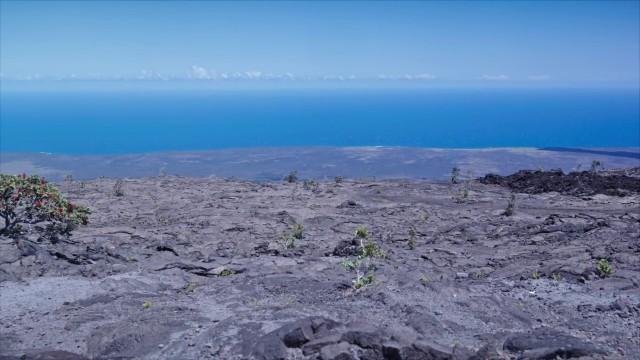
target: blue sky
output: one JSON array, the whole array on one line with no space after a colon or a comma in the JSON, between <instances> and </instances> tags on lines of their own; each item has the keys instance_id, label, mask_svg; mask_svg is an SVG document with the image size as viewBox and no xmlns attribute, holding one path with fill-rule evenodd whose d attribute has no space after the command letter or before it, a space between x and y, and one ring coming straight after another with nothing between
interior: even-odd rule
<instances>
[{"instance_id":1,"label":"blue sky","mask_svg":"<svg viewBox=\"0 0 640 360\"><path fill-rule=\"evenodd\" d=\"M522 86L639 86L640 5L639 1L573 2L480 2L235 2L71 2L1 1L0 17L0 72L4 80L72 79L135 80L228 80L319 81L418 82L422 84L518 84Z\"/></svg>"}]
</instances>

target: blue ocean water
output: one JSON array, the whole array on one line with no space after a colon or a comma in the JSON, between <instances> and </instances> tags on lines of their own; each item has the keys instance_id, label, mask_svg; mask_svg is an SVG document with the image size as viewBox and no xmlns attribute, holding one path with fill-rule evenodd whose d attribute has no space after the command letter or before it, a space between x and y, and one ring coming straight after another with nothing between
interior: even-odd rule
<instances>
[{"instance_id":1,"label":"blue ocean water","mask_svg":"<svg viewBox=\"0 0 640 360\"><path fill-rule=\"evenodd\" d=\"M615 147L640 146L640 101L637 89L572 90L476 89L459 90L431 89L378 90L368 89L318 89L300 90L289 89L272 91L258 90L126 91L103 92L95 91L38 92L34 91L2 92L0 100L0 152L43 152L77 154L114 154L165 151L200 150L236 147L326 146L367 146L371 145L458 148L507 147Z\"/></svg>"}]
</instances>

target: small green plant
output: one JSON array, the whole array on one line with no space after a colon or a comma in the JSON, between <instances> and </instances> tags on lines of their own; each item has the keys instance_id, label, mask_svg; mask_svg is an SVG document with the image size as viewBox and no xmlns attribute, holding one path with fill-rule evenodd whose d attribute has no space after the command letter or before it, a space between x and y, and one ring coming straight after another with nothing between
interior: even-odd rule
<instances>
[{"instance_id":1,"label":"small green plant","mask_svg":"<svg viewBox=\"0 0 640 360\"><path fill-rule=\"evenodd\" d=\"M281 236L280 240L280 244L286 249L291 249L295 248L296 244L295 243L296 238L293 235L286 233Z\"/></svg>"},{"instance_id":2,"label":"small green plant","mask_svg":"<svg viewBox=\"0 0 640 360\"><path fill-rule=\"evenodd\" d=\"M369 232L367 228L363 226L359 226L356 230L355 234L356 238L363 239L365 239L369 237Z\"/></svg>"},{"instance_id":3,"label":"small green plant","mask_svg":"<svg viewBox=\"0 0 640 360\"><path fill-rule=\"evenodd\" d=\"M353 282L353 287L357 290L358 290L371 284L372 284L375 279L374 275L373 274L370 274L356 278Z\"/></svg>"},{"instance_id":4,"label":"small green plant","mask_svg":"<svg viewBox=\"0 0 640 360\"><path fill-rule=\"evenodd\" d=\"M152 307L153 306L153 302L149 301L145 301L142 305L142 306L144 309L148 309Z\"/></svg>"},{"instance_id":5,"label":"small green plant","mask_svg":"<svg viewBox=\"0 0 640 360\"><path fill-rule=\"evenodd\" d=\"M385 251L380 248L375 242L371 241L364 242L369 236L368 230L363 227L359 227L356 231L355 238L360 240L360 247L358 256L353 259L343 261L342 266L349 271L355 271L355 278L352 282L354 289L359 290L373 283L375 277L372 272L376 269L372 263L372 259L379 258L386 259L387 255Z\"/></svg>"},{"instance_id":6,"label":"small green plant","mask_svg":"<svg viewBox=\"0 0 640 360\"><path fill-rule=\"evenodd\" d=\"M458 184L459 180L460 173L460 169L457 167L453 167L451 173L450 178L450 182L453 184Z\"/></svg>"},{"instance_id":7,"label":"small green plant","mask_svg":"<svg viewBox=\"0 0 640 360\"><path fill-rule=\"evenodd\" d=\"M121 179L117 179L114 185L113 189L113 193L116 197L120 197L124 196L124 181Z\"/></svg>"},{"instance_id":8,"label":"small green plant","mask_svg":"<svg viewBox=\"0 0 640 360\"><path fill-rule=\"evenodd\" d=\"M359 255L358 257L352 260L345 260L342 264L346 270L355 272L355 277L352 281L352 285L354 289L358 290L374 282L375 277L371 271L375 269L370 262L370 258Z\"/></svg>"},{"instance_id":9,"label":"small green plant","mask_svg":"<svg viewBox=\"0 0 640 360\"><path fill-rule=\"evenodd\" d=\"M303 185L303 189L307 190L308 191L317 192L319 188L319 183L313 180L304 180Z\"/></svg>"},{"instance_id":10,"label":"small green plant","mask_svg":"<svg viewBox=\"0 0 640 360\"><path fill-rule=\"evenodd\" d=\"M219 276L230 276L236 274L236 273L237 272L232 269L225 268L220 272Z\"/></svg>"},{"instance_id":11,"label":"small green plant","mask_svg":"<svg viewBox=\"0 0 640 360\"><path fill-rule=\"evenodd\" d=\"M76 205L65 199L58 189L43 178L35 175L29 176L24 174L15 176L11 175L0 174L0 218L4 220L4 226L0 227L0 234L17 235L22 224L33 224L41 222L49 222L48 229L57 234L68 234L77 225L86 225L88 221L89 209L85 207Z\"/></svg>"},{"instance_id":12,"label":"small green plant","mask_svg":"<svg viewBox=\"0 0 640 360\"><path fill-rule=\"evenodd\" d=\"M432 280L429 276L425 275L424 275L420 278L420 282L424 285L426 285L432 282Z\"/></svg>"},{"instance_id":13,"label":"small green plant","mask_svg":"<svg viewBox=\"0 0 640 360\"><path fill-rule=\"evenodd\" d=\"M291 171L288 175L284 177L284 180L289 183L296 183L298 180L298 172L296 171Z\"/></svg>"},{"instance_id":14,"label":"small green plant","mask_svg":"<svg viewBox=\"0 0 640 360\"><path fill-rule=\"evenodd\" d=\"M291 231L283 233L279 241L283 248L287 249L291 249L295 248L296 244L296 240L302 239L304 236L304 225L295 223L292 228Z\"/></svg>"},{"instance_id":15,"label":"small green plant","mask_svg":"<svg viewBox=\"0 0 640 360\"><path fill-rule=\"evenodd\" d=\"M292 233L291 235L296 239L302 239L304 235L304 226L301 224L297 224L297 223L293 225Z\"/></svg>"},{"instance_id":16,"label":"small green plant","mask_svg":"<svg viewBox=\"0 0 640 360\"><path fill-rule=\"evenodd\" d=\"M339 184L343 182L344 181L344 177L342 176L335 176L334 180L336 184Z\"/></svg>"},{"instance_id":17,"label":"small green plant","mask_svg":"<svg viewBox=\"0 0 640 360\"><path fill-rule=\"evenodd\" d=\"M189 283L182 288L182 292L187 293L187 294L194 293L197 286L195 283Z\"/></svg>"},{"instance_id":18,"label":"small green plant","mask_svg":"<svg viewBox=\"0 0 640 360\"><path fill-rule=\"evenodd\" d=\"M342 262L343 267L346 269L350 271L352 271L356 269L358 265L357 260L346 260Z\"/></svg>"},{"instance_id":19,"label":"small green plant","mask_svg":"<svg viewBox=\"0 0 640 360\"><path fill-rule=\"evenodd\" d=\"M387 254L384 250L380 248L378 244L372 241L369 241L361 247L361 252L362 256L369 258L387 258Z\"/></svg>"},{"instance_id":20,"label":"small green plant","mask_svg":"<svg viewBox=\"0 0 640 360\"><path fill-rule=\"evenodd\" d=\"M532 279L536 280L540 279L541 275L540 272L536 271L535 270L532 274Z\"/></svg>"},{"instance_id":21,"label":"small green plant","mask_svg":"<svg viewBox=\"0 0 640 360\"><path fill-rule=\"evenodd\" d=\"M551 279L555 281L560 281L562 280L562 276L558 273L555 273L551 274Z\"/></svg>"},{"instance_id":22,"label":"small green plant","mask_svg":"<svg viewBox=\"0 0 640 360\"><path fill-rule=\"evenodd\" d=\"M610 276L614 271L613 267L612 267L607 259L601 259L598 261L597 268L598 274L603 278Z\"/></svg>"},{"instance_id":23,"label":"small green plant","mask_svg":"<svg viewBox=\"0 0 640 360\"><path fill-rule=\"evenodd\" d=\"M503 211L503 215L507 216L511 216L515 213L516 201L516 197L515 193L512 193L509 198L507 205L504 212Z\"/></svg>"},{"instance_id":24,"label":"small green plant","mask_svg":"<svg viewBox=\"0 0 640 360\"><path fill-rule=\"evenodd\" d=\"M409 238L408 239L408 243L409 249L414 250L416 246L417 233L415 229L414 228L410 228L408 234Z\"/></svg>"}]
</instances>

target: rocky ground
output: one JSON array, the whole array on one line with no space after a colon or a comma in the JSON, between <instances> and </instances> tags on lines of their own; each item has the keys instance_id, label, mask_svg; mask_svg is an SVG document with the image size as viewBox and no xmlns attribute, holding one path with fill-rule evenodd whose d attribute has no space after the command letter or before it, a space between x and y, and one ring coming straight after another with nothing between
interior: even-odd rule
<instances>
[{"instance_id":1,"label":"rocky ground","mask_svg":"<svg viewBox=\"0 0 640 360\"><path fill-rule=\"evenodd\" d=\"M513 359L595 358L628 359L640 358L640 193L626 190L615 195L547 192L512 195L510 188L473 181L454 184L415 181L272 182L262 183L206 178L158 177L124 180L122 197L114 194L115 179L61 182L60 188L73 200L93 209L89 225L76 229L71 237L53 241L40 238L35 228L23 240L0 238L0 359ZM373 282L357 290L352 287L355 273L342 264L357 257L360 242L355 237L357 227L368 228L368 242L376 243L387 255L370 260ZM600 259L607 259L614 271L608 276L597 269ZM513 215L504 215L510 201ZM294 235L298 223L305 228Z\"/></svg>"}]
</instances>

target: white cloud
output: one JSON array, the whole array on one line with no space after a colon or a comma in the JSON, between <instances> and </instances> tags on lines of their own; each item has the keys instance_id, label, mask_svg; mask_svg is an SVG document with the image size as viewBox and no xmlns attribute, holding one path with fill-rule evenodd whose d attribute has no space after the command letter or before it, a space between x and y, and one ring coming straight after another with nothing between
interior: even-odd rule
<instances>
[{"instance_id":1,"label":"white cloud","mask_svg":"<svg viewBox=\"0 0 640 360\"><path fill-rule=\"evenodd\" d=\"M532 81L544 81L549 80L552 78L548 75L544 74L541 74L537 75L532 75L528 76L528 79Z\"/></svg>"},{"instance_id":2,"label":"white cloud","mask_svg":"<svg viewBox=\"0 0 640 360\"><path fill-rule=\"evenodd\" d=\"M497 75L485 75L487 74L480 76L480 80L495 81L505 81L510 79L509 76L503 74Z\"/></svg>"},{"instance_id":3,"label":"white cloud","mask_svg":"<svg viewBox=\"0 0 640 360\"><path fill-rule=\"evenodd\" d=\"M415 79L420 80L432 80L437 78L437 76L430 74L426 73L422 73L414 76Z\"/></svg>"},{"instance_id":4,"label":"white cloud","mask_svg":"<svg viewBox=\"0 0 640 360\"><path fill-rule=\"evenodd\" d=\"M144 69L140 71L139 75L136 76L136 79L141 80L168 80L168 77L165 76L153 70L145 69Z\"/></svg>"},{"instance_id":5,"label":"white cloud","mask_svg":"<svg viewBox=\"0 0 640 360\"><path fill-rule=\"evenodd\" d=\"M258 71L248 71L246 72L245 72L243 77L247 79L252 80L261 79L262 77L262 72Z\"/></svg>"},{"instance_id":6,"label":"white cloud","mask_svg":"<svg viewBox=\"0 0 640 360\"><path fill-rule=\"evenodd\" d=\"M211 79L212 77L209 71L203 67L196 65L192 65L190 70L188 73L188 78L193 79Z\"/></svg>"},{"instance_id":7,"label":"white cloud","mask_svg":"<svg viewBox=\"0 0 640 360\"><path fill-rule=\"evenodd\" d=\"M437 78L437 76L428 73L408 74L409 73L402 75L395 75L379 74L376 79L383 80L432 80Z\"/></svg>"},{"instance_id":8,"label":"white cloud","mask_svg":"<svg viewBox=\"0 0 640 360\"><path fill-rule=\"evenodd\" d=\"M334 81L336 80L341 81L345 80L345 77L341 75L324 75L322 78L322 80Z\"/></svg>"}]
</instances>

